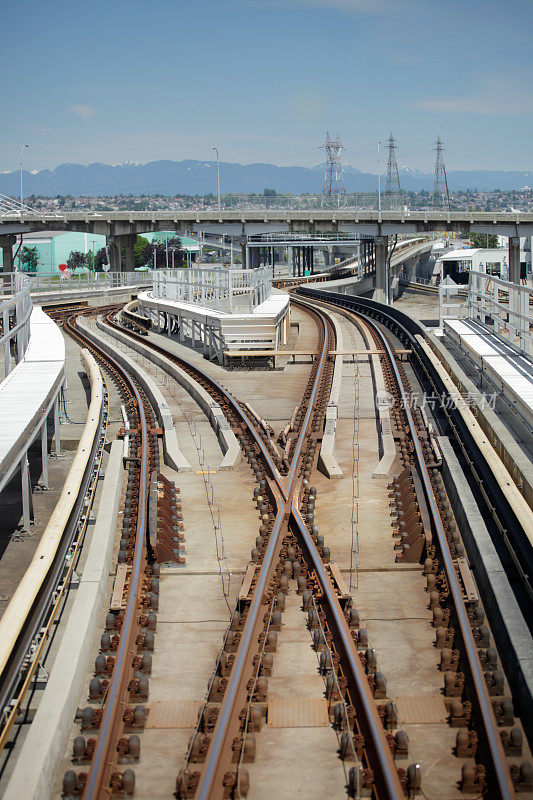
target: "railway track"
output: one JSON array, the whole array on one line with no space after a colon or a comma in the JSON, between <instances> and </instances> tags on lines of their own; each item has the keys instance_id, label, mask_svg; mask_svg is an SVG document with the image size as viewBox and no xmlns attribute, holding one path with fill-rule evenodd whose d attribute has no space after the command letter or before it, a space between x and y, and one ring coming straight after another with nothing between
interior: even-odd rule
<instances>
[{"instance_id":1,"label":"railway track","mask_svg":"<svg viewBox=\"0 0 533 800\"><path fill-rule=\"evenodd\" d=\"M82 734L75 742L75 756L79 763L89 763L89 772L69 770L64 776L63 789L65 794L83 794L84 799L108 797L111 792L133 793L135 778L133 770L121 770L119 765L124 756L138 752L138 737L127 733L142 721L144 712L141 704L124 709L132 700L144 698L151 659L149 653L154 617L151 607L158 590L157 567L153 562L147 540L148 498L151 475L158 472L159 456L155 416L142 390L114 359L92 343L88 342L76 327L74 315L66 319L65 328L72 337L90 350L110 374L124 399L133 439L129 459L124 519L119 560L130 564L124 608L117 613L110 611L106 620L106 630L102 635L100 656L96 660L95 675L90 688L90 698L103 702L100 708L86 707L81 713L82 731L96 733L87 741Z\"/></svg>"},{"instance_id":2,"label":"railway track","mask_svg":"<svg viewBox=\"0 0 533 800\"><path fill-rule=\"evenodd\" d=\"M23 707L23 703L31 691L33 679L46 654L57 621L71 585L71 581L84 540L96 491L101 466L108 419L108 391L94 362L86 365L87 373L91 372L92 397L88 423L82 436L81 451L77 453L56 507L43 534L37 551L2 619L0 631L0 753L8 743L10 734Z\"/></svg>"},{"instance_id":3,"label":"railway track","mask_svg":"<svg viewBox=\"0 0 533 800\"><path fill-rule=\"evenodd\" d=\"M327 642L331 660L330 671L341 705L337 712L337 723L344 732L344 753L351 751L357 766L349 772L348 792L354 795L356 782L377 797L398 797L418 790L421 776L413 764L407 771L396 768L373 697L372 670L364 669L349 626L350 608L328 568L329 552L313 525L316 490L308 485L316 465L324 406L332 371L327 356L335 337L326 316L310 308L320 329L319 350L303 400L288 464L276 464L263 434L223 389L223 403L241 418L239 438L260 485L254 494L261 513L261 529L254 549L248 594L240 597L189 750L187 762L177 779L178 798L240 797L248 794L249 776L243 765L255 750L254 732L260 729L265 711L265 686L271 667L272 642L284 607L288 579L298 577L304 606L320 620L320 635ZM483 622L483 611L477 601L465 604L467 574L459 568L461 553L446 517L446 498L437 470L431 470L431 453L406 399L410 388L388 340L379 327L362 318L376 344L382 351L389 387L405 411L398 421L410 439L402 444L404 472L392 490L401 489L402 478L410 482L416 501L432 516L424 540L425 570L432 593L434 618L445 621L435 634L449 646L443 649L453 652L453 668L446 673L445 691L462 700L451 702L450 713L456 724L475 730L476 746L469 749L458 736L458 753L477 754L477 766L465 765L461 779L463 787L488 790L488 796L513 798L517 777L513 780L502 742L487 681L480 658L479 630L472 621ZM192 371L220 397L220 386L193 367ZM157 350L191 370L191 365L152 343ZM285 567L292 557L297 566Z\"/></svg>"},{"instance_id":4,"label":"railway track","mask_svg":"<svg viewBox=\"0 0 533 800\"><path fill-rule=\"evenodd\" d=\"M320 330L318 352L300 408L296 414L289 462L273 455L264 436L240 405L218 384L196 367L152 342L148 344L187 370L212 393L228 413L246 456L255 472L257 487L254 493L261 522L249 572L249 587L246 594L240 596L208 693L195 735L191 739L187 763L177 779L177 796L202 798L247 795L248 775L244 766L254 748L254 732L264 716L264 706L260 701L269 672L270 654L274 645L289 579L296 579L305 609L311 613L313 629L320 627L317 638L328 644L331 656L329 671L334 684L343 688L336 691L338 724L346 728L344 748L348 760L353 759L357 766L350 772L350 784L354 790L359 784L379 798L401 797L409 781L413 785L419 780L415 770L398 772L349 623L350 612L348 599L343 595L328 566L329 554L313 523L313 511L316 495L309 482L316 465L332 368L327 352L334 347L334 333L327 316L319 311L306 309L314 318ZM132 338L141 337L128 330ZM115 324L108 315L107 324Z\"/></svg>"},{"instance_id":5,"label":"railway track","mask_svg":"<svg viewBox=\"0 0 533 800\"><path fill-rule=\"evenodd\" d=\"M460 542L449 503L438 470L430 468L433 457L420 418L417 420L411 406L412 393L401 364L396 360L388 337L372 318L384 319L386 313L376 304L354 310L355 304L320 293L304 290L301 294L317 298L320 294L320 303L333 308L340 305L357 324L368 329L376 345L384 350L382 359L389 390L395 398L395 422L402 434L403 472L391 486L391 498L397 509L397 521L401 539L411 547L417 542L405 520L406 497L404 493L405 481L412 483L407 495L417 499L420 511L430 515L429 526L422 526L424 540L419 555L424 565L436 633L436 646L444 651L443 670L450 666L448 655L455 653L454 675L445 673L445 694L462 698L455 707L453 701L450 706L450 721L453 726L463 725L475 734L475 749L462 746L458 734L456 750L458 754L476 755L476 768L464 764L461 782L463 791L479 791L486 797L506 798L515 796L515 790L523 791L532 789L527 780L521 788L516 765L510 765L504 745L510 735L502 736L501 705L506 701L494 700L494 695L503 695L503 689L495 693L493 677L486 670L486 653L491 641L478 596L468 595L469 573L465 571L464 548ZM397 335L402 332L398 319L386 321ZM510 715L505 724L513 725L515 721L511 703ZM371 310L371 317L364 314Z\"/></svg>"},{"instance_id":6,"label":"railway track","mask_svg":"<svg viewBox=\"0 0 533 800\"><path fill-rule=\"evenodd\" d=\"M384 696L374 654L359 637L359 617L332 564L329 549L314 520L318 492L311 484L317 463L333 366L329 351L335 349L335 333L328 315L309 302L299 304L315 320L319 333L318 349L300 407L278 440L243 404L198 366L173 354L138 331L124 328L115 320L116 306L106 308L106 323L164 355L203 385L226 413L256 480L253 498L259 513L259 528L251 559L188 749L185 765L176 777L176 798L242 798L249 793L250 775L247 765L254 761L257 738L267 714L268 687L288 592L295 590L299 594L325 681L330 720L338 733L340 757L345 764L347 793L351 797L400 798L420 791L421 775L416 763L402 769L395 759L407 756L408 745L402 732L391 734L396 722L394 703L375 703ZM445 491L433 465L434 455L420 420L406 402L411 389L387 336L373 321L349 311L357 325L364 327L379 349L388 389L396 399L402 473L391 485L391 502L396 504L400 543L420 550L436 631L437 647L443 647L444 681L452 725L458 726L457 754L469 757L460 779L463 791L475 791L488 797L513 797L516 789L527 789L527 772L510 766L495 715L500 693L489 691L486 667L487 640L480 603L468 594L460 547L449 517ZM64 797L101 798L131 796L135 789L135 770L124 766L138 762L148 712L148 682L157 618L159 570L148 525L150 484L159 477L159 447L154 413L139 386L110 355L86 340L75 324L76 313L65 320L65 330L90 350L112 376L125 401L133 443L128 462L128 482L119 563L128 566L121 611L109 613L89 692L92 705L80 710L81 734L74 742L74 763L82 767L66 771L63 782ZM404 529L406 494L426 523L414 538Z\"/></svg>"}]
</instances>

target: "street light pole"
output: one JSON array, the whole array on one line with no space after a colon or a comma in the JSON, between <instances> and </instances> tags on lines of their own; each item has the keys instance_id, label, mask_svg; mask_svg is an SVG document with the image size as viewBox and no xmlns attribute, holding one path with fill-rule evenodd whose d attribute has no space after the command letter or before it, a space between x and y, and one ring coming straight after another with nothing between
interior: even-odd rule
<instances>
[{"instance_id":1,"label":"street light pole","mask_svg":"<svg viewBox=\"0 0 533 800\"><path fill-rule=\"evenodd\" d=\"M25 148L29 148L29 144L25 144L21 147L20 156L20 202L21 216L23 213L23 183L22 166L23 152Z\"/></svg>"},{"instance_id":2,"label":"street light pole","mask_svg":"<svg viewBox=\"0 0 533 800\"><path fill-rule=\"evenodd\" d=\"M217 184L218 206L218 210L221 211L220 184L220 166L219 153L217 147L213 147L213 149L216 153L217 159Z\"/></svg>"},{"instance_id":3,"label":"street light pole","mask_svg":"<svg viewBox=\"0 0 533 800\"><path fill-rule=\"evenodd\" d=\"M378 178L378 212L381 213L381 181L380 158L380 147L382 141L378 140L377 145L377 156Z\"/></svg>"}]
</instances>

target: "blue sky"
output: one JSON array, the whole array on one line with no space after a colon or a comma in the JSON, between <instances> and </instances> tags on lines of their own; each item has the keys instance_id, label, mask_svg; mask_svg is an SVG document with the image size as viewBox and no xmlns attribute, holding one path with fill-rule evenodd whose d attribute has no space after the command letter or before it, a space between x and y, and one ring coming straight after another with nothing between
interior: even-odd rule
<instances>
[{"instance_id":1,"label":"blue sky","mask_svg":"<svg viewBox=\"0 0 533 800\"><path fill-rule=\"evenodd\" d=\"M533 85L533 0L250 0L105 0L80 3L75 0L27 0L23 3L4 3L0 39L3 81L3 120L0 129L0 171L17 168L21 144L31 144L23 159L26 169L52 168L63 161L77 163L197 159L212 160L215 144L223 161L313 165L322 160L321 144L327 131L339 132L346 148L344 161L366 171L376 171L376 142L393 132L398 141L398 164L431 172L434 141L438 133L445 141L447 169L532 169Z\"/></svg>"}]
</instances>

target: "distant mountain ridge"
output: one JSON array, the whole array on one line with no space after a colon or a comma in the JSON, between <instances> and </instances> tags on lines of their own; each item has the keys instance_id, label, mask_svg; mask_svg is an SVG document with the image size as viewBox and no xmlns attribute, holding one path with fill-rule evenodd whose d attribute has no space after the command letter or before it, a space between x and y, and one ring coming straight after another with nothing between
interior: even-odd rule
<instances>
[{"instance_id":1,"label":"distant mountain ridge","mask_svg":"<svg viewBox=\"0 0 533 800\"><path fill-rule=\"evenodd\" d=\"M116 165L94 163L87 165L64 163L52 170L42 170L35 173L24 171L24 195L79 195L154 194L173 195L178 194L203 195L217 192L216 161L185 160L181 161L159 160L143 164L132 162ZM313 193L322 191L324 169L322 164L311 168L295 166L283 167L265 163L244 164L221 162L221 188L223 193L262 193L266 187L281 193ZM452 171L447 174L449 189L454 190L477 189L494 189L511 190L533 185L533 171L501 171L477 170L473 171ZM376 191L377 176L347 165L344 169L344 184L348 192ZM402 188L407 191L432 190L433 176L403 166L399 171ZM17 196L20 190L19 171L0 173L0 193Z\"/></svg>"}]
</instances>

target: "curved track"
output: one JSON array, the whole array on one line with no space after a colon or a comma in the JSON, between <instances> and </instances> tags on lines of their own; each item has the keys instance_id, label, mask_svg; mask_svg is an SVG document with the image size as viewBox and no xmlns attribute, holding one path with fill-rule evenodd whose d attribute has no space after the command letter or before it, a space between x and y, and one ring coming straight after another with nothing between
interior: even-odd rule
<instances>
[{"instance_id":1,"label":"curved track","mask_svg":"<svg viewBox=\"0 0 533 800\"><path fill-rule=\"evenodd\" d=\"M487 771L488 796L500 798L510 798L515 796L514 788L504 750L478 651L479 646L474 639L471 621L468 616L456 565L451 554L449 537L445 530L434 484L427 466L418 430L413 415L405 381L387 336L375 322L364 314L365 301L358 305L356 297L352 302L326 293L300 290L303 295L320 299L320 303L343 307L355 320L359 319L369 326L375 341L386 353L385 359L392 370L413 447L412 460L422 484L423 491L431 516L431 523L438 545L438 554L441 559L453 607L453 617L459 633L455 646L460 648L462 668L468 677L466 688L468 697L473 707L480 739L482 762ZM370 301L374 316L386 317L387 310ZM393 320L397 333L400 322Z\"/></svg>"},{"instance_id":2,"label":"curved track","mask_svg":"<svg viewBox=\"0 0 533 800\"><path fill-rule=\"evenodd\" d=\"M80 785L76 786L79 780L78 776L68 774L67 787L74 782L74 788L83 790L83 797L87 800L109 796L110 788L119 789L132 778L127 769L123 774L115 772L118 758L117 743L124 730L123 707L128 701L129 683L134 673L132 654L136 650L135 641L142 627L139 610L143 602L143 574L151 574L146 532L148 495L150 475L156 464L155 449L150 439L151 413L148 402L137 385L115 360L94 344L86 340L75 324L75 315L66 319L65 328L70 335L89 349L112 375L126 399L133 429L137 430L137 445L135 458L130 464L130 492L135 501L133 505L135 520L130 538L131 552L131 571L126 606L120 618L110 622L109 627L117 631L118 641L114 656L111 676L105 687L104 705L100 713L97 737L88 775L83 774Z\"/></svg>"},{"instance_id":3,"label":"curved track","mask_svg":"<svg viewBox=\"0 0 533 800\"><path fill-rule=\"evenodd\" d=\"M177 795L181 797L211 798L223 796L224 788L245 795L244 769L232 766L232 748L237 737L243 753L248 730L242 725L242 711L251 704L250 679L254 686L259 675L253 666L257 643L265 632L264 614L275 607L276 568L291 536L300 548L310 575L315 575L318 598L332 639L332 646L339 656L341 673L347 682L345 705L355 713L355 731L363 739L362 761L366 782L375 797L396 798L403 796L403 789L347 619L349 610L341 608L338 593L309 525L304 522L300 506L304 507L309 497L308 483L318 457L317 443L321 437L332 367L327 354L335 345L335 335L327 316L319 310L303 309L313 316L319 328L319 347L297 420L292 458L286 475L281 475L263 438L235 399L219 384L197 367L138 334L127 330L128 335L168 357L200 381L230 415L244 450L252 465L261 463L263 471L255 469L261 491L269 497L270 518L261 553L260 571L252 590L232 623L238 633L239 643L212 734L205 743L207 750L202 767L186 765L179 777ZM116 327L109 314L106 323ZM199 728L196 735L203 735Z\"/></svg>"}]
</instances>

